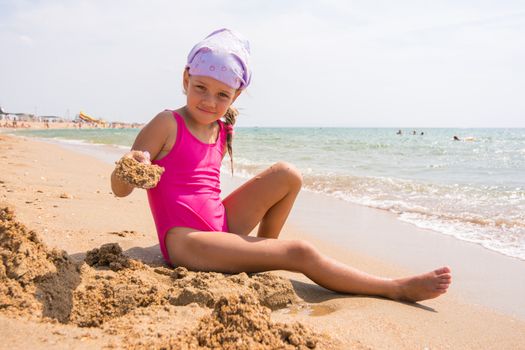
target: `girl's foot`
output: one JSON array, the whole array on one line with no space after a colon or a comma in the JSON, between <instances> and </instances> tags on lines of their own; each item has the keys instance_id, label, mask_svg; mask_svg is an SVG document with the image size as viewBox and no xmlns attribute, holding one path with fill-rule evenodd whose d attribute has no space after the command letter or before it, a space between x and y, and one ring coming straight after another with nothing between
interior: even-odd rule
<instances>
[{"instance_id":1,"label":"girl's foot","mask_svg":"<svg viewBox=\"0 0 525 350\"><path fill-rule=\"evenodd\" d=\"M396 291L393 295L392 299L396 300L414 302L438 297L446 292L451 282L451 270L447 267L443 267L424 274L415 276L393 280L396 286Z\"/></svg>"}]
</instances>

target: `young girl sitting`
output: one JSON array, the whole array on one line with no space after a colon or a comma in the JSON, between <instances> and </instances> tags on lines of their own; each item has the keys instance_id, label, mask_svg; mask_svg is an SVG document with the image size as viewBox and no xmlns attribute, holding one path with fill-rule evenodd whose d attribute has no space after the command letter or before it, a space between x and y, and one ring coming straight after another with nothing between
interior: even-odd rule
<instances>
[{"instance_id":1,"label":"young girl sitting","mask_svg":"<svg viewBox=\"0 0 525 350\"><path fill-rule=\"evenodd\" d=\"M220 169L222 160L227 150L231 159L233 130L237 113L231 106L241 93L250 84L249 44L236 33L224 28L212 33L191 50L183 75L183 87L187 97L186 105L176 110L161 112L140 131L130 151L123 157L131 157L141 162L152 163L164 167L165 171L156 187L148 190L148 200L156 226L162 254L169 264L183 266L193 270L233 273L284 270L300 272L323 287L342 293L382 296L396 300L415 301L434 298L446 292L451 282L451 275L448 266L420 275L396 279L379 278L337 262L323 255L310 243L300 240L283 240L278 238L302 184L302 177L298 170L288 163L279 162L254 177L224 199L220 199ZM134 190L113 173L110 180L115 196L124 197ZM257 237L248 234L259 224Z\"/></svg>"}]
</instances>

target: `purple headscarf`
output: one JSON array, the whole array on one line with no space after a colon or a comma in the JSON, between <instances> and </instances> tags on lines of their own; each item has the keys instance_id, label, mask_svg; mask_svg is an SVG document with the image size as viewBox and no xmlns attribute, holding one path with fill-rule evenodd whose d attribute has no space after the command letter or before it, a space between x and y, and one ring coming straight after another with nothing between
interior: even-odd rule
<instances>
[{"instance_id":1,"label":"purple headscarf","mask_svg":"<svg viewBox=\"0 0 525 350\"><path fill-rule=\"evenodd\" d=\"M218 80L235 89L244 89L249 85L251 78L251 72L249 66L250 49L249 44L240 34L225 28L213 32L200 42L195 45L188 56L186 68L188 68L191 75L207 76Z\"/></svg>"}]
</instances>

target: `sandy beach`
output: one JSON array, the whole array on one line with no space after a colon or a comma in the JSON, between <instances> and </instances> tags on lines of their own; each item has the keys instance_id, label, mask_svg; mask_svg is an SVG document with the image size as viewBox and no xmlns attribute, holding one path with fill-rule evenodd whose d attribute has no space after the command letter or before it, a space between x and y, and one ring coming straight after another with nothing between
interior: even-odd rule
<instances>
[{"instance_id":1,"label":"sandy beach","mask_svg":"<svg viewBox=\"0 0 525 350\"><path fill-rule=\"evenodd\" d=\"M127 348L197 348L197 344L228 344L234 348L255 348L250 339L265 339L268 348L369 349L525 349L524 261L503 256L480 247L400 222L393 214L351 204L312 193L302 193L281 238L304 238L317 245L325 253L347 264L386 277L394 277L423 272L443 264L451 265L454 280L450 292L439 298L415 304L396 302L380 298L337 294L317 286L302 275L283 271L251 275L230 275L196 273L179 268L173 269L163 263L144 191L138 190L125 198L117 198L111 193L109 179L116 153L101 147L93 152L0 133L0 244L4 265L0 267L0 348L64 349ZM224 176L222 194L227 194L243 180ZM209 335L222 333L243 341L236 344ZM243 315L231 324L223 321L233 315ZM260 325L257 332L247 332L255 325Z\"/></svg>"}]
</instances>

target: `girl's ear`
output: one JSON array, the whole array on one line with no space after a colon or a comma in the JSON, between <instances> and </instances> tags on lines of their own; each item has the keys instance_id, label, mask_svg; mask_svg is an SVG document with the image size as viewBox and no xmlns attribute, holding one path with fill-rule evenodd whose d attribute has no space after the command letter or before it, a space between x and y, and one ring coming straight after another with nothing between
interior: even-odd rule
<instances>
[{"instance_id":1,"label":"girl's ear","mask_svg":"<svg viewBox=\"0 0 525 350\"><path fill-rule=\"evenodd\" d=\"M184 91L186 91L188 90L189 82L189 78L190 78L189 74L188 69L185 69L183 75L183 87Z\"/></svg>"},{"instance_id":2,"label":"girl's ear","mask_svg":"<svg viewBox=\"0 0 525 350\"><path fill-rule=\"evenodd\" d=\"M242 92L242 90L241 89L237 89L237 90L234 95L233 98L232 103L232 105L234 101L235 103L235 101Z\"/></svg>"}]
</instances>

